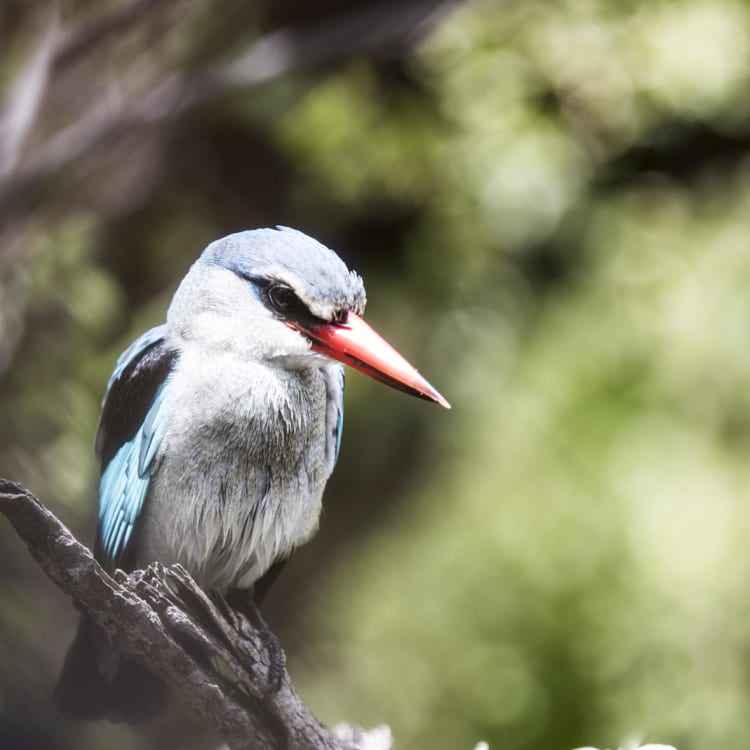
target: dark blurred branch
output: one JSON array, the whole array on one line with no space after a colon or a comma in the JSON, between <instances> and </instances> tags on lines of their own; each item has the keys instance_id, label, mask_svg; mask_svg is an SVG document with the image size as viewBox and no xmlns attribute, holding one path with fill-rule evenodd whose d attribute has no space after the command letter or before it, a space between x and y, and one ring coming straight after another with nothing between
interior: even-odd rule
<instances>
[{"instance_id":1,"label":"dark blurred branch","mask_svg":"<svg viewBox=\"0 0 750 750\"><path fill-rule=\"evenodd\" d=\"M113 36L127 30L139 21L148 12L152 10L165 0L134 0L109 13L98 15L75 24L62 35L54 51L53 60L56 70L72 62L79 57L92 51L96 48L110 40Z\"/></svg>"},{"instance_id":2,"label":"dark blurred branch","mask_svg":"<svg viewBox=\"0 0 750 750\"><path fill-rule=\"evenodd\" d=\"M112 12L88 18L61 31L57 14L53 11L45 29L16 81L0 122L0 177L6 178L13 172L22 151L25 140L33 128L52 73L57 73L65 66L102 45L119 33L125 31L139 21L146 13L154 8L160 0L134 0Z\"/></svg>"},{"instance_id":3,"label":"dark blurred branch","mask_svg":"<svg viewBox=\"0 0 750 750\"><path fill-rule=\"evenodd\" d=\"M157 673L172 690L219 732L232 750L252 750L283 747L292 750L341 750L356 746L341 741L313 717L299 699L284 668L280 670L278 689L271 691L271 659L266 646L268 633L231 608L218 594L206 595L180 566L156 566L128 575L118 570L112 578L98 564L89 550L78 542L67 529L31 492L15 483L0 478L0 513L6 516L46 574L103 628L126 655ZM233 677L228 680L208 666L212 663L224 664Z\"/></svg>"},{"instance_id":4,"label":"dark blurred branch","mask_svg":"<svg viewBox=\"0 0 750 750\"><path fill-rule=\"evenodd\" d=\"M255 86L295 70L302 70L365 53L393 56L411 38L419 34L452 4L454 0L421 0L412 3L384 2L297 30L275 31L255 41L247 50L232 61L192 75L175 73L144 93L128 101L116 112L95 110L54 135L29 158L22 169L0 181L0 215L12 208L16 208L31 191L45 180L137 126L152 125L179 117L236 90ZM143 3L134 3L141 10Z\"/></svg>"}]
</instances>

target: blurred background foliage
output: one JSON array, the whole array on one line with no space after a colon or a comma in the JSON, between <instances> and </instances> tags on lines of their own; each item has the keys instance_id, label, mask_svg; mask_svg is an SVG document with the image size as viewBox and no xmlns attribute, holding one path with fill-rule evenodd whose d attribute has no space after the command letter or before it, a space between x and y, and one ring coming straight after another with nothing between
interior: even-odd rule
<instances>
[{"instance_id":1,"label":"blurred background foliage","mask_svg":"<svg viewBox=\"0 0 750 750\"><path fill-rule=\"evenodd\" d=\"M6 106L0 147L0 474L28 485L85 540L92 540L97 469L91 446L103 389L118 352L140 331L160 321L177 282L208 240L239 229L280 223L299 227L334 248L366 278L370 319L454 404L449 414L353 374L348 378L344 443L317 539L297 553L269 598L268 618L289 651L290 671L306 702L325 722L389 723L402 748L468 748L485 738L493 748L524 750L616 745L627 737L674 743L679 749L750 748L750 505L750 5L739 0L527 0L523 2L161 1L60 0L56 5L6 0L0 6L0 80ZM217 740L183 715L141 729L65 722L55 713L48 696L77 617L73 605L48 583L7 525L0 527L0 748L205 748ZM169 80L199 82L173 101L154 88Z\"/></svg>"}]
</instances>

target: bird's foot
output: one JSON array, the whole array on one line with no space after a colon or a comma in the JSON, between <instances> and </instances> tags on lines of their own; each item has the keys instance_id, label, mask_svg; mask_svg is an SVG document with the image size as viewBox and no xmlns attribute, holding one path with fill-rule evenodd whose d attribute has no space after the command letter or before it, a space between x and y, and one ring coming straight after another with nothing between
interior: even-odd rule
<instances>
[{"instance_id":1,"label":"bird's foot","mask_svg":"<svg viewBox=\"0 0 750 750\"><path fill-rule=\"evenodd\" d=\"M286 671L286 656L278 638L269 627L262 615L255 601L251 592L235 590L228 595L227 602L235 609L245 615L257 634L268 658L268 670L264 697L269 697L278 693L283 684Z\"/></svg>"},{"instance_id":2,"label":"bird's foot","mask_svg":"<svg viewBox=\"0 0 750 750\"><path fill-rule=\"evenodd\" d=\"M255 617L253 622L259 633L268 657L268 672L267 685L268 695L276 694L281 689L286 669L286 657L279 640L275 633L269 628L256 604L254 608Z\"/></svg>"}]
</instances>

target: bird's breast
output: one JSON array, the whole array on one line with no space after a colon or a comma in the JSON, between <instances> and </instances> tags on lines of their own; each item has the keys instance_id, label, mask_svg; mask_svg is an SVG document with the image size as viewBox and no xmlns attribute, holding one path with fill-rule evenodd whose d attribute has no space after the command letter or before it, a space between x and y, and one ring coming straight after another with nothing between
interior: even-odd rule
<instances>
[{"instance_id":1,"label":"bird's breast","mask_svg":"<svg viewBox=\"0 0 750 750\"><path fill-rule=\"evenodd\" d=\"M168 383L165 406L170 421L161 446L136 543L139 565L155 560L182 563L201 583L223 589L250 586L276 559L283 558L312 535L318 526L323 489L331 469L326 465L325 436L326 392L323 375L317 370L289 370L243 362L229 355L208 358L185 354Z\"/></svg>"}]
</instances>

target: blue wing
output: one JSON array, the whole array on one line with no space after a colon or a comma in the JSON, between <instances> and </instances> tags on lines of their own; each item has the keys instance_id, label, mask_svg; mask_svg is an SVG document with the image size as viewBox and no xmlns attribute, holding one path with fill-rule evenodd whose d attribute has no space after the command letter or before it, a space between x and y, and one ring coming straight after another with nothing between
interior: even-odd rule
<instances>
[{"instance_id":1,"label":"blue wing","mask_svg":"<svg viewBox=\"0 0 750 750\"><path fill-rule=\"evenodd\" d=\"M164 404L169 375L176 360L176 353L165 345L163 326L151 330L136 340L119 358L105 394L96 443L97 452L102 460L102 473L99 486L99 518L96 551L97 558L109 570L119 567L129 567L134 564L129 545L136 522L144 503L155 466L154 461L166 428L167 420Z\"/></svg>"},{"instance_id":2,"label":"blue wing","mask_svg":"<svg viewBox=\"0 0 750 750\"><path fill-rule=\"evenodd\" d=\"M322 369L326 380L327 394L326 435L326 454L330 472L332 472L338 459L341 443L343 424L344 403L343 403L345 380L344 368L339 365L331 365Z\"/></svg>"},{"instance_id":3,"label":"blue wing","mask_svg":"<svg viewBox=\"0 0 750 750\"><path fill-rule=\"evenodd\" d=\"M101 543L102 562L109 570L119 566L127 549L135 523L142 509L151 477L153 463L166 427L163 408L165 384L162 384L141 428L137 432L133 439L123 444L104 470L99 483L99 531Z\"/></svg>"}]
</instances>

